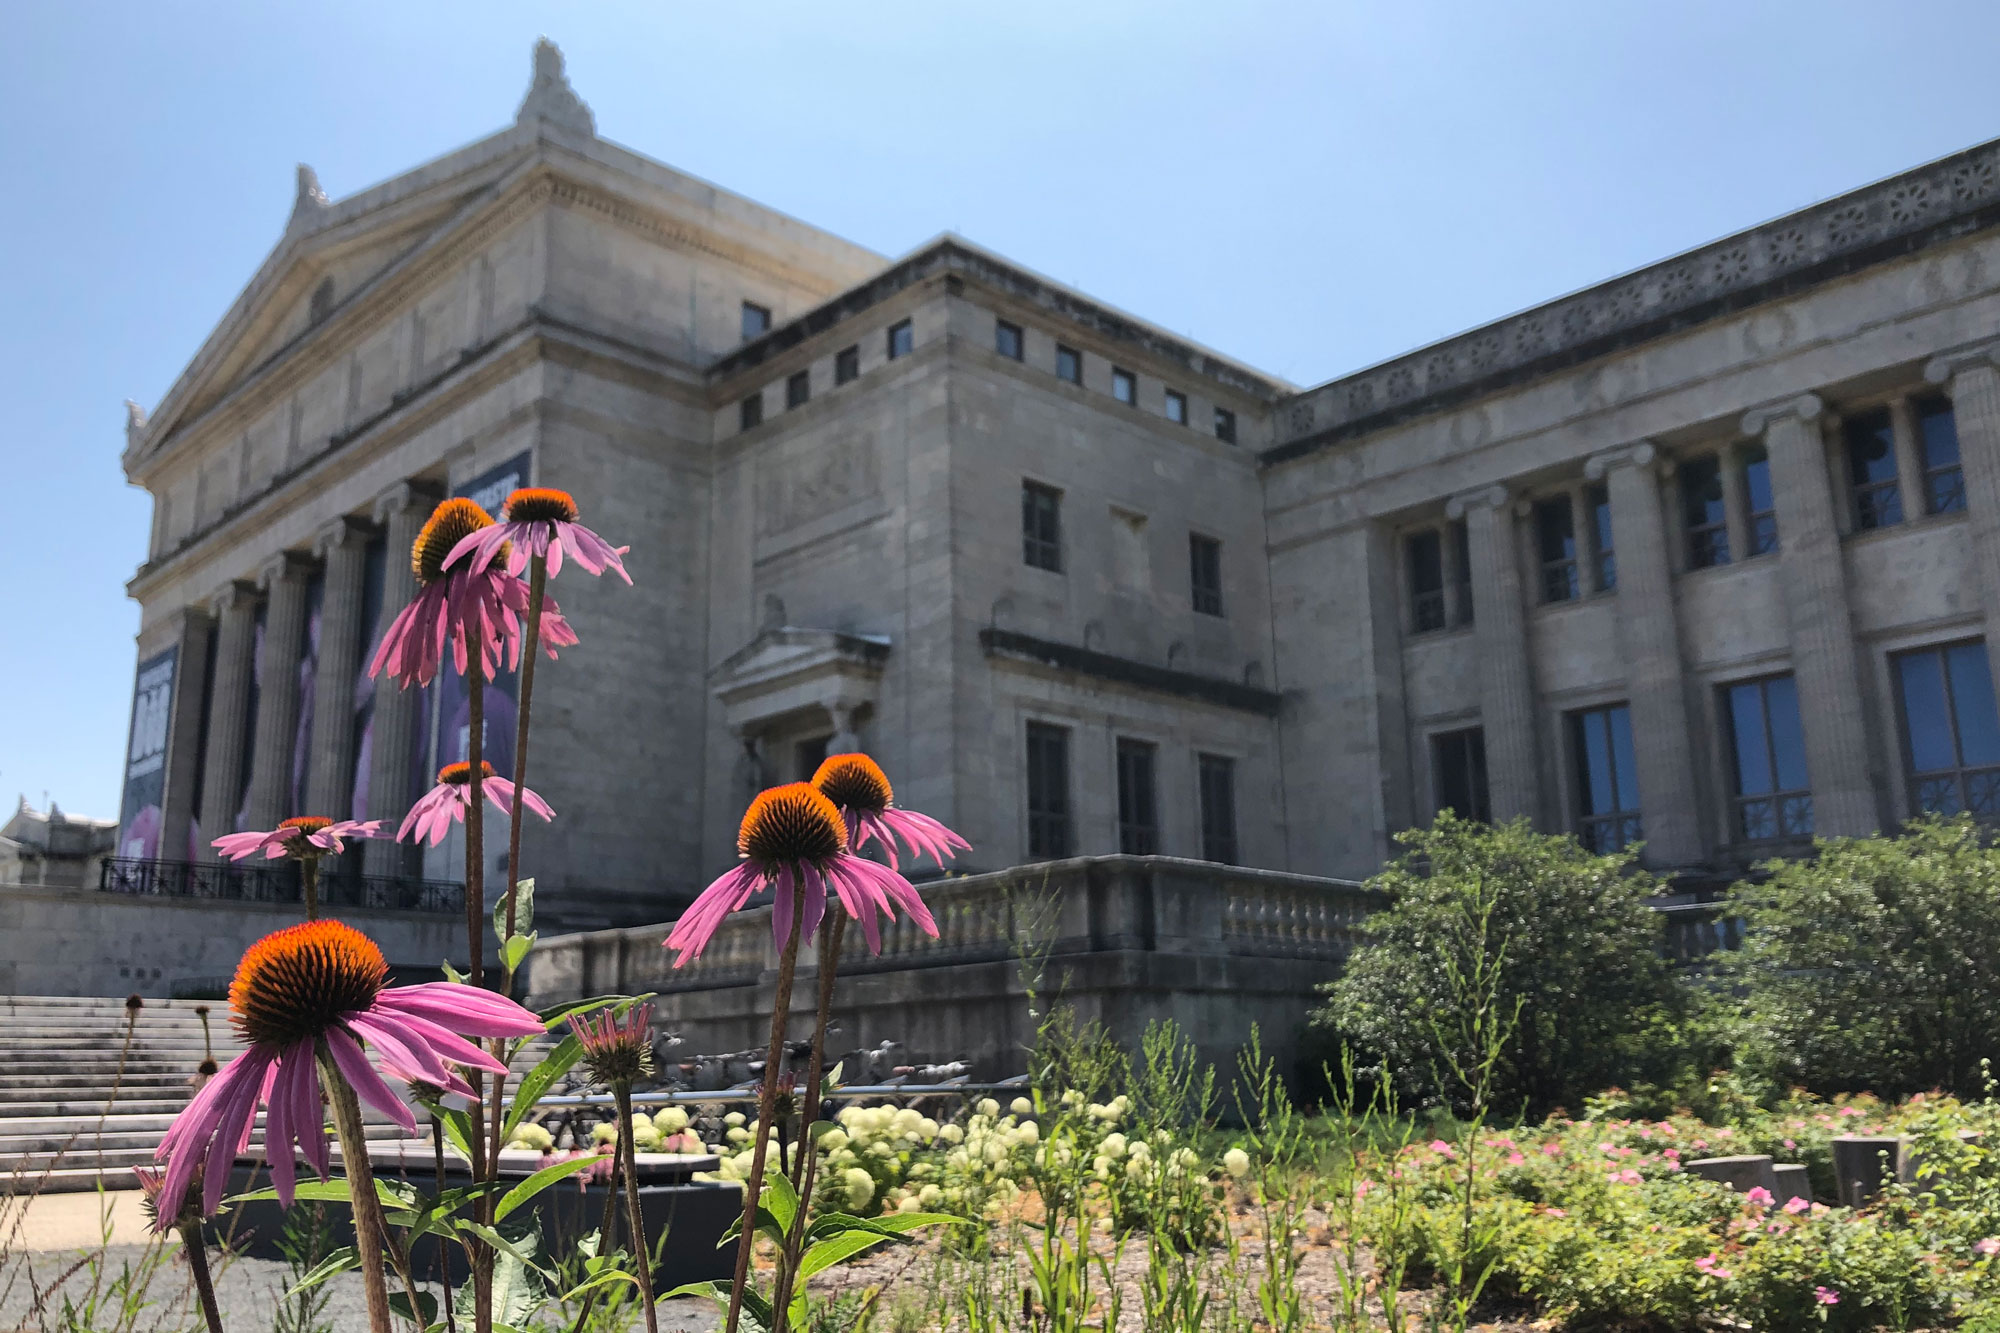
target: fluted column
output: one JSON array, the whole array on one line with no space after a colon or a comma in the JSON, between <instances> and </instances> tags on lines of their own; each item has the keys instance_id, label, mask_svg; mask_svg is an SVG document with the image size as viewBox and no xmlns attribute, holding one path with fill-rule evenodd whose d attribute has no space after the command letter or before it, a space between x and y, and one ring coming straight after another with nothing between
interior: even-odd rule
<instances>
[{"instance_id":1,"label":"fluted column","mask_svg":"<svg viewBox=\"0 0 2000 1333\"><path fill-rule=\"evenodd\" d=\"M1494 819L1502 821L1525 815L1538 821L1542 814L1534 697L1522 591L1519 548L1508 492L1498 485L1456 496L1447 505L1448 517L1466 519L1480 672L1480 699L1490 798Z\"/></svg>"},{"instance_id":2,"label":"fluted column","mask_svg":"<svg viewBox=\"0 0 2000 1333\"><path fill-rule=\"evenodd\" d=\"M383 820L386 832L392 835L413 802L411 753L417 736L419 690L402 687L385 674L375 679L367 818ZM410 554L437 497L434 491L404 482L379 497L374 508L374 521L386 529L385 577L380 622L374 629L376 638L415 595L416 585ZM365 866L371 875L400 875L408 873L410 849L385 837L366 843Z\"/></svg>"},{"instance_id":3,"label":"fluted column","mask_svg":"<svg viewBox=\"0 0 2000 1333\"><path fill-rule=\"evenodd\" d=\"M270 830L290 815L292 764L301 702L299 676L304 634L309 561L294 553L283 552L267 561L260 570L259 583L267 598L262 659L258 682L258 707L252 751L251 780L246 819L250 830Z\"/></svg>"},{"instance_id":4,"label":"fluted column","mask_svg":"<svg viewBox=\"0 0 2000 1333\"><path fill-rule=\"evenodd\" d=\"M351 816L354 763L354 689L361 651L363 589L369 528L354 519L342 518L327 526L315 538L314 555L324 562L321 620L305 812L340 820Z\"/></svg>"},{"instance_id":5,"label":"fluted column","mask_svg":"<svg viewBox=\"0 0 2000 1333\"><path fill-rule=\"evenodd\" d=\"M2000 663L2000 341L1935 358L1926 368L1926 379L1945 386L1952 401L1965 489L1967 534L1974 567L1976 590L1986 614L1986 639L1989 662Z\"/></svg>"},{"instance_id":6,"label":"fluted column","mask_svg":"<svg viewBox=\"0 0 2000 1333\"><path fill-rule=\"evenodd\" d=\"M1609 496L1618 569L1617 604L1619 641L1624 664L1648 865L1663 867L1692 865L1703 857L1683 669L1655 448L1649 441L1599 453L1587 461L1586 476L1605 482Z\"/></svg>"},{"instance_id":7,"label":"fluted column","mask_svg":"<svg viewBox=\"0 0 2000 1333\"><path fill-rule=\"evenodd\" d=\"M205 757L201 808L202 860L215 860L211 839L234 831L244 777L243 763L254 662L256 589L249 581L232 581L210 600L210 609L218 624L215 668L204 749Z\"/></svg>"},{"instance_id":8,"label":"fluted column","mask_svg":"<svg viewBox=\"0 0 2000 1333\"><path fill-rule=\"evenodd\" d=\"M1793 671L1799 697L1816 832L1823 836L1866 836L1878 830L1882 822L1871 767L1856 647L1837 526L1831 476L1819 423L1823 405L1817 395L1808 394L1746 414L1741 427L1746 435L1762 436L1769 455L1779 532L1781 581L1791 640Z\"/></svg>"},{"instance_id":9,"label":"fluted column","mask_svg":"<svg viewBox=\"0 0 2000 1333\"><path fill-rule=\"evenodd\" d=\"M166 759L159 859L179 861L188 856L190 825L196 818L196 790L205 739L202 726L203 688L208 669L210 614L204 606L185 607L180 617Z\"/></svg>"}]
</instances>

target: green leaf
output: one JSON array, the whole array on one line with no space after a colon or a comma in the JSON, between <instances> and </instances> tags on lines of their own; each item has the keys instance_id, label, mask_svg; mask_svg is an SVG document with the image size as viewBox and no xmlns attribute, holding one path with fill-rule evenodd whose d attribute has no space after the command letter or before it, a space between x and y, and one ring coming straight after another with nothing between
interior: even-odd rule
<instances>
[{"instance_id":1,"label":"green leaf","mask_svg":"<svg viewBox=\"0 0 2000 1333\"><path fill-rule=\"evenodd\" d=\"M891 1213L869 1220L875 1225L894 1234L906 1234L919 1228L932 1225L971 1225L970 1219L947 1214L914 1212L910 1213Z\"/></svg>"},{"instance_id":2,"label":"green leaf","mask_svg":"<svg viewBox=\"0 0 2000 1333\"><path fill-rule=\"evenodd\" d=\"M687 1295L705 1296L715 1302L719 1309L726 1311L730 1301L732 1284L722 1279L687 1283L657 1296L655 1302ZM769 1329L772 1325L770 1301L752 1287L745 1291L743 1303L746 1313L763 1328Z\"/></svg>"},{"instance_id":3,"label":"green leaf","mask_svg":"<svg viewBox=\"0 0 2000 1333\"><path fill-rule=\"evenodd\" d=\"M441 964L441 969L449 981L458 984L466 984L466 977L456 969L449 960L443 960Z\"/></svg>"},{"instance_id":4,"label":"green leaf","mask_svg":"<svg viewBox=\"0 0 2000 1333\"><path fill-rule=\"evenodd\" d=\"M483 1240L501 1255L510 1256L537 1273L553 1277L530 1252L524 1254L517 1240L508 1238L495 1229L467 1219L459 1219L456 1224L459 1230ZM538 1242L539 1233L531 1233Z\"/></svg>"},{"instance_id":5,"label":"green leaf","mask_svg":"<svg viewBox=\"0 0 2000 1333\"><path fill-rule=\"evenodd\" d=\"M822 1093L830 1092L838 1087L844 1068L844 1061L837 1063L822 1076Z\"/></svg>"},{"instance_id":6,"label":"green leaf","mask_svg":"<svg viewBox=\"0 0 2000 1333\"><path fill-rule=\"evenodd\" d=\"M764 1183L759 1212L769 1212L781 1233L788 1233L798 1213L799 1199L796 1190L781 1170L768 1173Z\"/></svg>"},{"instance_id":7,"label":"green leaf","mask_svg":"<svg viewBox=\"0 0 2000 1333\"><path fill-rule=\"evenodd\" d=\"M818 1242L806 1251L800 1262L797 1279L801 1283L815 1274L873 1247L894 1239L891 1235L859 1230L850 1230L832 1238Z\"/></svg>"},{"instance_id":8,"label":"green leaf","mask_svg":"<svg viewBox=\"0 0 2000 1333\"><path fill-rule=\"evenodd\" d=\"M495 1222L503 1220L522 1205L551 1185L561 1180L600 1165L605 1160L602 1154L591 1154L567 1160L539 1170L517 1184L502 1197L495 1210Z\"/></svg>"},{"instance_id":9,"label":"green leaf","mask_svg":"<svg viewBox=\"0 0 2000 1333\"><path fill-rule=\"evenodd\" d=\"M415 1318L410 1309L408 1293L399 1291L390 1293L389 1304L392 1312L402 1318L417 1323L418 1327L427 1329L436 1318L438 1310L438 1301L433 1293L420 1289L416 1293L421 1309L421 1319Z\"/></svg>"},{"instance_id":10,"label":"green leaf","mask_svg":"<svg viewBox=\"0 0 2000 1333\"><path fill-rule=\"evenodd\" d=\"M577 1013L592 1012L609 1008L617 1015L622 1015L633 1006L655 997L656 991L633 996L609 994L595 996L579 1001L562 1003L537 1012L537 1016L552 1030L569 1017Z\"/></svg>"},{"instance_id":11,"label":"green leaf","mask_svg":"<svg viewBox=\"0 0 2000 1333\"><path fill-rule=\"evenodd\" d=\"M538 933L527 935L516 934L507 940L502 949L502 960L506 970L511 973L517 970L538 938Z\"/></svg>"},{"instance_id":12,"label":"green leaf","mask_svg":"<svg viewBox=\"0 0 2000 1333\"><path fill-rule=\"evenodd\" d=\"M535 883L533 877L517 881L515 888L515 908L514 935L524 934L530 930L533 924ZM507 901L504 893L496 903L493 919L496 940L507 941L509 936L506 926Z\"/></svg>"},{"instance_id":13,"label":"green leaf","mask_svg":"<svg viewBox=\"0 0 2000 1333\"><path fill-rule=\"evenodd\" d=\"M449 1143L469 1162L472 1156L471 1139L475 1131L468 1110L443 1110L440 1120Z\"/></svg>"},{"instance_id":14,"label":"green leaf","mask_svg":"<svg viewBox=\"0 0 2000 1333\"><path fill-rule=\"evenodd\" d=\"M297 1202L351 1202L349 1182L344 1176L330 1180L302 1182L295 1187L294 1197ZM420 1196L410 1187L377 1177L374 1182L378 1197L385 1211L408 1212L414 1209ZM240 1203L278 1200L278 1194L274 1187L229 1197L226 1203Z\"/></svg>"},{"instance_id":15,"label":"green leaf","mask_svg":"<svg viewBox=\"0 0 2000 1333\"><path fill-rule=\"evenodd\" d=\"M514 1129L531 1113L540 1097L577 1062L582 1053L582 1047L574 1034L568 1034L539 1062L522 1076L503 1124L502 1142L510 1138Z\"/></svg>"},{"instance_id":16,"label":"green leaf","mask_svg":"<svg viewBox=\"0 0 2000 1333\"><path fill-rule=\"evenodd\" d=\"M562 1302L567 1303L593 1290L623 1282L630 1283L636 1288L638 1284L637 1276L619 1269L606 1269L593 1275L569 1290L560 1294L557 1299Z\"/></svg>"},{"instance_id":17,"label":"green leaf","mask_svg":"<svg viewBox=\"0 0 2000 1333\"><path fill-rule=\"evenodd\" d=\"M329 1253L321 1262L306 1273L286 1294L286 1300L319 1285L337 1274L358 1267L358 1257L354 1246L343 1246Z\"/></svg>"}]
</instances>

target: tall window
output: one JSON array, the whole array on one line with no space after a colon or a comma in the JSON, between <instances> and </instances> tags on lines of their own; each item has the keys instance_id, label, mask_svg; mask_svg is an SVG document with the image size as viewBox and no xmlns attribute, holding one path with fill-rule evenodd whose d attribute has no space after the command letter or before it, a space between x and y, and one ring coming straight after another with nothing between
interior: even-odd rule
<instances>
[{"instance_id":1,"label":"tall window","mask_svg":"<svg viewBox=\"0 0 2000 1333\"><path fill-rule=\"evenodd\" d=\"M1953 814L1967 811L1984 818L2000 816L2000 724L1984 642L1975 641L1899 654L1894 659L1901 698L1913 812Z\"/></svg>"},{"instance_id":2,"label":"tall window","mask_svg":"<svg viewBox=\"0 0 2000 1333\"><path fill-rule=\"evenodd\" d=\"M756 338L768 331L771 325L771 312L768 308L745 300L741 305L741 339L746 342Z\"/></svg>"},{"instance_id":3,"label":"tall window","mask_svg":"<svg viewBox=\"0 0 2000 1333\"><path fill-rule=\"evenodd\" d=\"M1954 410L1950 401L1942 397L1929 397L1916 402L1915 407L1925 484L1926 512L1934 514L1963 510L1966 504Z\"/></svg>"},{"instance_id":4,"label":"tall window","mask_svg":"<svg viewBox=\"0 0 2000 1333\"><path fill-rule=\"evenodd\" d=\"M1029 480L1022 483L1022 523L1025 563L1029 566L1061 573L1060 507L1061 491Z\"/></svg>"},{"instance_id":5,"label":"tall window","mask_svg":"<svg viewBox=\"0 0 2000 1333\"><path fill-rule=\"evenodd\" d=\"M1469 534L1466 520L1460 519L1451 522L1447 528L1451 553L1452 584L1456 594L1456 610L1455 623L1460 626L1474 623L1474 609L1469 551Z\"/></svg>"},{"instance_id":6,"label":"tall window","mask_svg":"<svg viewBox=\"0 0 2000 1333\"><path fill-rule=\"evenodd\" d=\"M1730 685L1725 692L1734 768L1737 835L1747 841L1811 836L1813 829L1813 813L1794 678L1788 675Z\"/></svg>"},{"instance_id":7,"label":"tall window","mask_svg":"<svg viewBox=\"0 0 2000 1333\"><path fill-rule=\"evenodd\" d=\"M1432 739L1433 796L1436 810L1452 810L1463 819L1490 822L1491 812L1482 727L1473 727L1434 735Z\"/></svg>"},{"instance_id":8,"label":"tall window","mask_svg":"<svg viewBox=\"0 0 2000 1333\"><path fill-rule=\"evenodd\" d=\"M810 781L826 758L831 738L830 734L798 741L794 745L794 781L805 782Z\"/></svg>"},{"instance_id":9,"label":"tall window","mask_svg":"<svg viewBox=\"0 0 2000 1333\"><path fill-rule=\"evenodd\" d=\"M998 354L1019 361L1023 356L1023 335L1020 326L1004 321L996 321L995 349Z\"/></svg>"},{"instance_id":10,"label":"tall window","mask_svg":"<svg viewBox=\"0 0 2000 1333\"><path fill-rule=\"evenodd\" d=\"M1184 393L1170 389L1165 392L1165 414L1167 419L1178 424L1187 424L1187 399Z\"/></svg>"},{"instance_id":11,"label":"tall window","mask_svg":"<svg viewBox=\"0 0 2000 1333\"><path fill-rule=\"evenodd\" d=\"M1568 717L1575 778L1578 838L1585 847L1600 854L1620 850L1643 836L1629 714L1626 704L1573 713Z\"/></svg>"},{"instance_id":12,"label":"tall window","mask_svg":"<svg viewBox=\"0 0 2000 1333\"><path fill-rule=\"evenodd\" d=\"M1026 751L1029 855L1035 858L1050 859L1068 856L1072 847L1069 797L1069 729L1032 721L1026 725Z\"/></svg>"},{"instance_id":13,"label":"tall window","mask_svg":"<svg viewBox=\"0 0 2000 1333\"><path fill-rule=\"evenodd\" d=\"M1115 400L1129 405L1136 404L1136 378L1132 372L1114 368L1112 372L1112 392Z\"/></svg>"},{"instance_id":14,"label":"tall window","mask_svg":"<svg viewBox=\"0 0 2000 1333\"><path fill-rule=\"evenodd\" d=\"M1152 855L1158 852L1158 825L1155 792L1156 745L1143 741L1119 738L1116 748L1120 852L1130 855Z\"/></svg>"},{"instance_id":15,"label":"tall window","mask_svg":"<svg viewBox=\"0 0 2000 1333\"><path fill-rule=\"evenodd\" d=\"M1071 383L1080 385L1082 381L1082 361L1080 352L1070 347L1059 345L1056 351L1056 371L1058 378Z\"/></svg>"},{"instance_id":16,"label":"tall window","mask_svg":"<svg viewBox=\"0 0 2000 1333\"><path fill-rule=\"evenodd\" d=\"M1594 586L1599 593L1616 589L1617 576L1611 506L1606 485L1597 485L1586 492L1593 542Z\"/></svg>"},{"instance_id":17,"label":"tall window","mask_svg":"<svg viewBox=\"0 0 2000 1333\"><path fill-rule=\"evenodd\" d=\"M1214 415L1214 429L1216 438L1226 444L1234 445L1237 441L1236 416L1233 411L1217 406Z\"/></svg>"},{"instance_id":18,"label":"tall window","mask_svg":"<svg viewBox=\"0 0 2000 1333\"><path fill-rule=\"evenodd\" d=\"M913 347L913 330L911 322L906 319L890 327L886 333L887 355L890 361L909 354Z\"/></svg>"},{"instance_id":19,"label":"tall window","mask_svg":"<svg viewBox=\"0 0 2000 1333\"><path fill-rule=\"evenodd\" d=\"M1420 633L1446 628L1447 616L1442 532L1434 528L1410 534L1405 540L1406 563L1411 597L1411 623L1413 632Z\"/></svg>"},{"instance_id":20,"label":"tall window","mask_svg":"<svg viewBox=\"0 0 2000 1333\"><path fill-rule=\"evenodd\" d=\"M761 423L763 412L762 392L751 393L739 402L739 424L741 429L746 430L753 428Z\"/></svg>"},{"instance_id":21,"label":"tall window","mask_svg":"<svg viewBox=\"0 0 2000 1333\"><path fill-rule=\"evenodd\" d=\"M1763 445L1745 446L1741 453L1749 548L1746 557L1766 554L1778 550L1779 538L1768 454Z\"/></svg>"},{"instance_id":22,"label":"tall window","mask_svg":"<svg viewBox=\"0 0 2000 1333\"><path fill-rule=\"evenodd\" d=\"M1199 534L1189 534L1192 606L1197 613L1218 616L1223 614L1221 562L1221 542L1217 539Z\"/></svg>"},{"instance_id":23,"label":"tall window","mask_svg":"<svg viewBox=\"0 0 2000 1333\"><path fill-rule=\"evenodd\" d=\"M1547 602L1574 601L1580 594L1574 519L1570 498L1565 495L1537 502L1534 509L1536 539L1541 572L1543 600Z\"/></svg>"},{"instance_id":24,"label":"tall window","mask_svg":"<svg viewBox=\"0 0 2000 1333\"><path fill-rule=\"evenodd\" d=\"M808 370L801 370L788 377L786 385L786 401L787 411L806 404L810 397L810 376Z\"/></svg>"},{"instance_id":25,"label":"tall window","mask_svg":"<svg viewBox=\"0 0 2000 1333\"><path fill-rule=\"evenodd\" d=\"M1872 530L1902 522L1903 512L1898 484L1894 431L1890 411L1885 408L1858 414L1843 423L1848 473L1853 498L1855 521L1859 530Z\"/></svg>"},{"instance_id":26,"label":"tall window","mask_svg":"<svg viewBox=\"0 0 2000 1333\"><path fill-rule=\"evenodd\" d=\"M1684 462L1679 469L1679 484L1688 550L1690 568L1707 568L1730 563L1726 500L1719 456L1713 455Z\"/></svg>"},{"instance_id":27,"label":"tall window","mask_svg":"<svg viewBox=\"0 0 2000 1333\"><path fill-rule=\"evenodd\" d=\"M1203 753L1197 756L1199 802L1203 860L1228 864L1235 863L1238 855L1234 774L1234 760L1225 756Z\"/></svg>"},{"instance_id":28,"label":"tall window","mask_svg":"<svg viewBox=\"0 0 2000 1333\"><path fill-rule=\"evenodd\" d=\"M834 379L836 385L845 384L857 378L860 372L860 352L857 344L843 349L836 354Z\"/></svg>"}]
</instances>

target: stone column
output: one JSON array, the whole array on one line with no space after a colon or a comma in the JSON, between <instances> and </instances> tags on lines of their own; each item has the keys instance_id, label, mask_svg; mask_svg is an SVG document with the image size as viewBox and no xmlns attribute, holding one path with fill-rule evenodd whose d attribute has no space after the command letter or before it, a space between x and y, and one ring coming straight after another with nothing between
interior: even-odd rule
<instances>
[{"instance_id":1,"label":"stone column","mask_svg":"<svg viewBox=\"0 0 2000 1333\"><path fill-rule=\"evenodd\" d=\"M249 830L268 831L290 815L292 762L301 701L298 678L304 636L309 561L293 552L284 552L267 560L259 572L259 583L267 598L262 659L258 682L258 708L252 750L251 779L246 819Z\"/></svg>"},{"instance_id":2,"label":"stone column","mask_svg":"<svg viewBox=\"0 0 2000 1333\"><path fill-rule=\"evenodd\" d=\"M190 827L197 817L196 786L202 767L204 686L208 668L210 615L202 605L184 608L178 633L174 689L169 726L159 859L178 862L188 857Z\"/></svg>"},{"instance_id":3,"label":"stone column","mask_svg":"<svg viewBox=\"0 0 2000 1333\"><path fill-rule=\"evenodd\" d=\"M398 876L410 874L414 850L391 839L413 802L410 757L420 723L417 707L422 696L415 687L403 688L385 674L375 679L367 818L383 820L386 837L366 841L364 865L369 875ZM410 551L437 498L435 492L412 483L401 483L378 498L372 514L376 523L386 528L385 578L379 631L384 629L415 596L416 586Z\"/></svg>"},{"instance_id":4,"label":"stone column","mask_svg":"<svg viewBox=\"0 0 2000 1333\"><path fill-rule=\"evenodd\" d=\"M1816 395L1808 394L1749 412L1741 423L1745 435L1762 435L1769 455L1777 519L1781 535L1780 570L1814 806L1814 831L1823 836L1867 836L1881 828L1880 808L1873 779L1856 647L1837 526L1831 472L1819 422L1823 404Z\"/></svg>"},{"instance_id":5,"label":"stone column","mask_svg":"<svg viewBox=\"0 0 2000 1333\"><path fill-rule=\"evenodd\" d=\"M1732 562L1740 562L1751 557L1751 546L1748 498L1741 447L1732 443L1717 454L1724 498L1726 527ZM1675 512L1669 531L1678 535L1684 521L1684 516Z\"/></svg>"},{"instance_id":6,"label":"stone column","mask_svg":"<svg viewBox=\"0 0 2000 1333\"><path fill-rule=\"evenodd\" d=\"M1975 588L1987 615L1985 633L1989 662L2000 663L2000 341L1935 358L1925 369L1928 381L1944 385L1952 401L1965 489L1967 532L1974 565Z\"/></svg>"},{"instance_id":7,"label":"stone column","mask_svg":"<svg viewBox=\"0 0 2000 1333\"><path fill-rule=\"evenodd\" d=\"M1889 405L1891 417L1894 457L1897 472L1903 522L1908 522L1923 518L1927 511L1925 495L1926 491L1914 404L1908 395L1893 399Z\"/></svg>"},{"instance_id":8,"label":"stone column","mask_svg":"<svg viewBox=\"0 0 2000 1333\"><path fill-rule=\"evenodd\" d=\"M305 812L338 820L351 817L354 761L353 691L361 653L363 587L369 529L354 519L342 518L322 529L315 539L314 555L325 563L320 634Z\"/></svg>"},{"instance_id":9,"label":"stone column","mask_svg":"<svg viewBox=\"0 0 2000 1333\"><path fill-rule=\"evenodd\" d=\"M1542 815L1534 699L1520 570L1520 546L1507 489L1497 485L1452 497L1447 506L1448 517L1466 519L1471 566L1480 675L1481 712L1492 811L1496 822L1523 816L1539 821Z\"/></svg>"},{"instance_id":10,"label":"stone column","mask_svg":"<svg viewBox=\"0 0 2000 1333\"><path fill-rule=\"evenodd\" d=\"M254 661L256 589L249 581L233 581L211 598L210 609L218 623L216 662L204 749L205 757L201 811L202 860L215 860L212 839L234 830L243 782L243 757Z\"/></svg>"},{"instance_id":11,"label":"stone column","mask_svg":"<svg viewBox=\"0 0 2000 1333\"><path fill-rule=\"evenodd\" d=\"M1614 542L1618 558L1618 636L1625 669L1648 865L1667 868L1699 863L1703 853L1685 687L1655 446L1644 441L1595 455L1586 463L1586 476L1606 482L1611 506Z\"/></svg>"}]
</instances>

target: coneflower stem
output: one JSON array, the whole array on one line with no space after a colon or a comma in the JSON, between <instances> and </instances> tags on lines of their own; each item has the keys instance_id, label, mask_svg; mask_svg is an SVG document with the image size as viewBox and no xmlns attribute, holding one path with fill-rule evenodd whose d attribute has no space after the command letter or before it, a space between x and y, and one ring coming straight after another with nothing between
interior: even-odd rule
<instances>
[{"instance_id":1,"label":"coneflower stem","mask_svg":"<svg viewBox=\"0 0 2000 1333\"><path fill-rule=\"evenodd\" d=\"M515 745L512 804L507 867L508 879L504 917L506 933L510 938L516 930L516 895L520 874L519 864L522 823L522 805L526 782L532 697L539 643L539 627L545 596L547 565L546 556L537 554L531 557L527 617L523 632Z\"/></svg>"},{"instance_id":2,"label":"coneflower stem","mask_svg":"<svg viewBox=\"0 0 2000 1333\"><path fill-rule=\"evenodd\" d=\"M804 886L801 878L795 877L790 930L782 950L774 1000L771 1034L760 1095L757 1133L754 1142L751 1173L746 1185L740 1235L730 1299L724 1333L738 1333L744 1296L748 1287L756 1230L756 1220L776 1102L778 1073L783 1061L785 1035L803 919Z\"/></svg>"},{"instance_id":3,"label":"coneflower stem","mask_svg":"<svg viewBox=\"0 0 2000 1333\"><path fill-rule=\"evenodd\" d=\"M637 1279L644 1307L647 1333L658 1333L651 1275L651 1249L646 1239L636 1168L636 1153L630 1083L621 1081L613 1084L620 1122L619 1142L621 1151L627 1209L627 1224L632 1241Z\"/></svg>"},{"instance_id":4,"label":"coneflower stem","mask_svg":"<svg viewBox=\"0 0 2000 1333\"><path fill-rule=\"evenodd\" d=\"M316 920L318 916L318 859L315 855L300 858L304 912L305 920L310 921Z\"/></svg>"},{"instance_id":5,"label":"coneflower stem","mask_svg":"<svg viewBox=\"0 0 2000 1333\"><path fill-rule=\"evenodd\" d=\"M361 1112L355 1095L321 1041L318 1056L320 1078L328 1096L341 1149L344 1172L349 1185L350 1205L356 1232L356 1251L362 1278L371 1333L390 1333L390 1310L382 1257L387 1238L386 1225L376 1190L364 1134Z\"/></svg>"},{"instance_id":6,"label":"coneflower stem","mask_svg":"<svg viewBox=\"0 0 2000 1333\"><path fill-rule=\"evenodd\" d=\"M816 1182L817 1156L811 1131L820 1107L826 1036L843 935L848 917L837 910L821 936L817 1012L798 1136L799 1147L790 1175L800 1205L786 1234L773 1300L774 1333L786 1333L791 1295L806 1220L807 1206Z\"/></svg>"},{"instance_id":7,"label":"coneflower stem","mask_svg":"<svg viewBox=\"0 0 2000 1333\"><path fill-rule=\"evenodd\" d=\"M200 1220L181 1225L183 1251L187 1259L198 1299L209 1333L224 1333L206 1253L206 1245Z\"/></svg>"},{"instance_id":8,"label":"coneflower stem","mask_svg":"<svg viewBox=\"0 0 2000 1333\"><path fill-rule=\"evenodd\" d=\"M439 1277L442 1293L440 1305L443 1312L447 1333L456 1333L449 1272L450 1258L448 1248L439 1245ZM444 1131L440 1116L433 1110L430 1116L434 1161L435 1183L438 1196L443 1196L445 1185Z\"/></svg>"},{"instance_id":9,"label":"coneflower stem","mask_svg":"<svg viewBox=\"0 0 2000 1333\"><path fill-rule=\"evenodd\" d=\"M466 842L466 904L469 956L468 983L476 988L483 985L484 868L483 815L484 642L469 642L465 679L468 692L468 801L465 820ZM483 1241L473 1240L469 1256L474 1295L475 1328L482 1333L492 1327L492 1250ZM475 1112L468 1137L474 1181L485 1184L497 1178L497 1154L488 1154ZM466 1073L473 1095L472 1106L483 1105L483 1073L469 1068ZM493 1199L490 1191L476 1204L476 1215L483 1224L492 1225Z\"/></svg>"}]
</instances>

